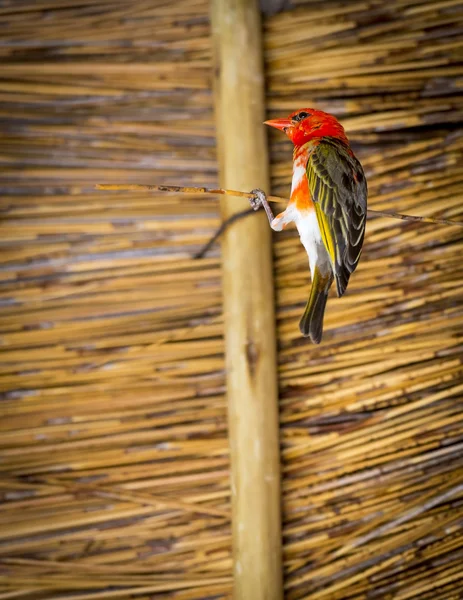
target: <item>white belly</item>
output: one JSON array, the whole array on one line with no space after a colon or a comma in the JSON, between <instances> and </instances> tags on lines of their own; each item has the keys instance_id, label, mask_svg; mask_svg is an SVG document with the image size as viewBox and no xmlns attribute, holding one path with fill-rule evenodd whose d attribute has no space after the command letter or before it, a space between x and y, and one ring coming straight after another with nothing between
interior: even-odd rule
<instances>
[{"instance_id":1,"label":"white belly","mask_svg":"<svg viewBox=\"0 0 463 600\"><path fill-rule=\"evenodd\" d=\"M310 268L312 274L313 276L315 265L320 262L320 251L324 251L321 235L315 211L301 213L296 210L295 223L299 233L301 241L308 255Z\"/></svg>"},{"instance_id":2,"label":"white belly","mask_svg":"<svg viewBox=\"0 0 463 600\"><path fill-rule=\"evenodd\" d=\"M313 277L315 265L317 265L322 274L327 273L331 268L329 256L324 246L315 210L307 211L299 211L294 204L290 204L284 212L279 218L281 223L287 223L293 221L297 227L301 241L308 255L310 268ZM281 227L274 227L278 231Z\"/></svg>"}]
</instances>

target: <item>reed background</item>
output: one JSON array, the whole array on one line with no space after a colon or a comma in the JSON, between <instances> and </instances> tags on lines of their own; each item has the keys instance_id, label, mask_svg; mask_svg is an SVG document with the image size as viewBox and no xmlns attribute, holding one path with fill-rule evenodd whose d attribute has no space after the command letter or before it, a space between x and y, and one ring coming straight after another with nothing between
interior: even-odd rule
<instances>
[{"instance_id":1,"label":"reed background","mask_svg":"<svg viewBox=\"0 0 463 600\"><path fill-rule=\"evenodd\" d=\"M219 224L217 202L208 197L94 192L97 181L213 185L217 180L211 86L212 73L207 1L67 1L1 4L0 75L1 304L0 599L229 598L232 586L228 462L219 247L201 261L191 258ZM461 228L380 219L369 219L362 261L343 300L329 300L323 345L315 348L299 336L297 323L310 286L307 259L293 230L275 236L275 268L277 293L286 594L289 599L433 598L456 599L463 593L461 520L463 499L461 378L462 302ZM452 1L393 0L387 3L371 2L293 2L293 9L265 19L264 32L269 117L313 104L340 117L367 172L371 208L454 218L462 214L461 3ZM283 136L270 131L273 193L288 195L292 151Z\"/></svg>"}]
</instances>

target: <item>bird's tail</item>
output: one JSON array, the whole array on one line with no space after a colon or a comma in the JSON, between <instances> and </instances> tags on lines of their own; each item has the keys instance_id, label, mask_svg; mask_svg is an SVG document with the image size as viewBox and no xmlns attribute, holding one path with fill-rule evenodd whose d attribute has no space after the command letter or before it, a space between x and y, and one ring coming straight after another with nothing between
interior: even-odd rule
<instances>
[{"instance_id":1,"label":"bird's tail","mask_svg":"<svg viewBox=\"0 0 463 600\"><path fill-rule=\"evenodd\" d=\"M321 275L319 268L316 266L314 270L310 295L303 315L299 325L301 333L306 337L310 337L311 341L318 345L322 339L324 314L329 290L333 281L333 275L330 268L329 274Z\"/></svg>"}]
</instances>

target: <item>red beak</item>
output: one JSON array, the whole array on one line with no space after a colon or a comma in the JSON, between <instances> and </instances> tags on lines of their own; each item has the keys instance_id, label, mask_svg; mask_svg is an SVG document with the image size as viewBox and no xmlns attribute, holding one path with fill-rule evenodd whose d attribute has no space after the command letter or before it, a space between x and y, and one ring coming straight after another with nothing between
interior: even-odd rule
<instances>
[{"instance_id":1,"label":"red beak","mask_svg":"<svg viewBox=\"0 0 463 600\"><path fill-rule=\"evenodd\" d=\"M292 123L290 119L280 118L282 119L278 119L266 121L263 123L265 124L280 130L283 131L290 126L291 126Z\"/></svg>"}]
</instances>

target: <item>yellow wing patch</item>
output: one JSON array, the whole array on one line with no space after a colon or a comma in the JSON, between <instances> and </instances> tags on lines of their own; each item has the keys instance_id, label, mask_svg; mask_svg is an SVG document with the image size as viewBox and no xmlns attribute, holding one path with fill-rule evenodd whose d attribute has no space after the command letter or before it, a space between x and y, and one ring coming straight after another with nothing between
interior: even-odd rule
<instances>
[{"instance_id":1,"label":"yellow wing patch","mask_svg":"<svg viewBox=\"0 0 463 600\"><path fill-rule=\"evenodd\" d=\"M319 204L315 202L315 207L317 219L319 226L322 238L323 243L331 259L333 266L336 261L336 254L334 242L333 238L331 234L329 225L328 218L321 208Z\"/></svg>"}]
</instances>

